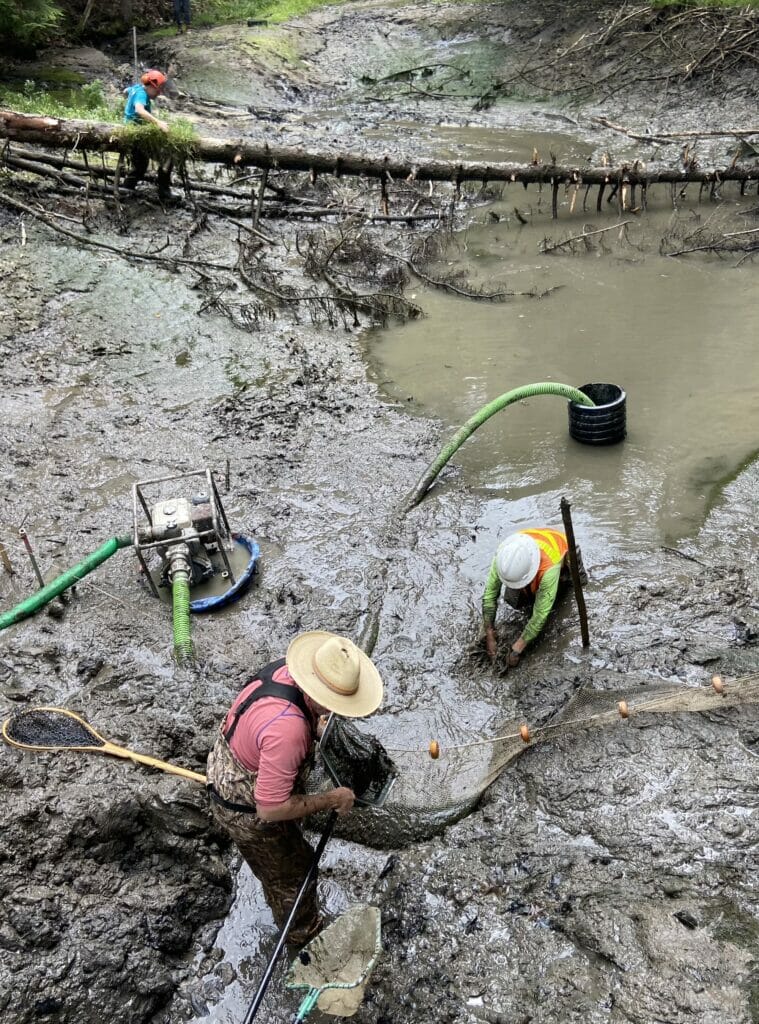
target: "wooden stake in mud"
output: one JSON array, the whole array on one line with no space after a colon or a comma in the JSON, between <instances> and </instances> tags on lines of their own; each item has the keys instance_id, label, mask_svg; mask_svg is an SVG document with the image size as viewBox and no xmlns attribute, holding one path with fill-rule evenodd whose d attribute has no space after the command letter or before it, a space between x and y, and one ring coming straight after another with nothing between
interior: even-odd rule
<instances>
[{"instance_id":1,"label":"wooden stake in mud","mask_svg":"<svg viewBox=\"0 0 759 1024\"><path fill-rule=\"evenodd\" d=\"M4 544L0 540L0 561L2 561L3 566L7 575L12 576L15 574L8 554Z\"/></svg>"},{"instance_id":2,"label":"wooden stake in mud","mask_svg":"<svg viewBox=\"0 0 759 1024\"><path fill-rule=\"evenodd\" d=\"M568 554L573 586L580 620L582 647L590 646L586 607L580 578L576 547L570 510L572 505L562 496L560 504L561 512L568 544Z\"/></svg>"},{"instance_id":3,"label":"wooden stake in mud","mask_svg":"<svg viewBox=\"0 0 759 1024\"><path fill-rule=\"evenodd\" d=\"M19 529L19 535L25 546L31 563L39 584L40 589L44 588L46 584L42 575L27 533L23 527Z\"/></svg>"},{"instance_id":4,"label":"wooden stake in mud","mask_svg":"<svg viewBox=\"0 0 759 1024\"><path fill-rule=\"evenodd\" d=\"M268 168L264 168L260 184L255 211L252 220L252 224L253 228L257 228L260 218L264 197L264 193L267 185L268 175Z\"/></svg>"}]
</instances>

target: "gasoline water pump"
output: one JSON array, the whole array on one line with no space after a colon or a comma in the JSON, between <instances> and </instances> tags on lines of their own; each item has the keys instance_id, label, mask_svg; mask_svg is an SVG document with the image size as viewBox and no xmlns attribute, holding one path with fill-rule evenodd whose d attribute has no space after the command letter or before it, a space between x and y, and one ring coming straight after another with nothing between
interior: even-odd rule
<instances>
[{"instance_id":1,"label":"gasoline water pump","mask_svg":"<svg viewBox=\"0 0 759 1024\"><path fill-rule=\"evenodd\" d=\"M190 622L190 614L216 610L236 600L244 591L255 573L260 552L256 541L242 534L232 533L212 472L207 468L174 475L135 482L132 491L132 534L113 537L79 563L49 583L43 584L38 592L0 616L0 631L31 615L78 582L121 548L133 547L153 596L160 597L160 588L168 588L172 595L175 652L178 660L185 661L193 657ZM191 589L207 584L215 591L212 595L190 600ZM155 562L155 555L159 564L151 570L150 561ZM236 574L234 564L241 566Z\"/></svg>"}]
</instances>

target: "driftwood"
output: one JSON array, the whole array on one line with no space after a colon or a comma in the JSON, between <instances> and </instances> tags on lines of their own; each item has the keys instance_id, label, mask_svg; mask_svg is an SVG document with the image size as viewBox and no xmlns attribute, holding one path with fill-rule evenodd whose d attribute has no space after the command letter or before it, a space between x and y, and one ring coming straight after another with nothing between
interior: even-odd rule
<instances>
[{"instance_id":1,"label":"driftwood","mask_svg":"<svg viewBox=\"0 0 759 1024\"><path fill-rule=\"evenodd\" d=\"M611 122L604 117L591 117L592 121L614 131L625 135L637 141L648 142L665 142L670 140L712 138L731 138L741 139L759 134L759 128L737 129L677 131L661 131L654 133L636 133L629 129Z\"/></svg>"},{"instance_id":2,"label":"driftwood","mask_svg":"<svg viewBox=\"0 0 759 1024\"><path fill-rule=\"evenodd\" d=\"M618 229L623 230L631 221L627 220L604 228L592 230L584 230L581 234L575 235L556 243L552 243L548 239L544 239L541 247L541 251L546 254L556 251L567 246L571 246L575 241L583 241L593 236L601 234Z\"/></svg>"},{"instance_id":3,"label":"driftwood","mask_svg":"<svg viewBox=\"0 0 759 1024\"><path fill-rule=\"evenodd\" d=\"M759 165L732 165L722 168L702 168L692 161L682 168L650 167L639 161L614 167L571 167L552 163L516 164L392 159L387 156L377 158L355 153L316 151L278 146L242 139L207 138L196 140L191 159L238 168L246 166L340 176L349 175L378 178L384 183L397 180L450 182L457 186L467 181L551 184L554 188L563 183L592 185L625 184L645 186L657 182L680 184L688 182L715 183L726 181L744 182L759 180ZM127 153L133 143L117 126L93 122L26 115L0 109L0 139L69 150Z\"/></svg>"}]
</instances>

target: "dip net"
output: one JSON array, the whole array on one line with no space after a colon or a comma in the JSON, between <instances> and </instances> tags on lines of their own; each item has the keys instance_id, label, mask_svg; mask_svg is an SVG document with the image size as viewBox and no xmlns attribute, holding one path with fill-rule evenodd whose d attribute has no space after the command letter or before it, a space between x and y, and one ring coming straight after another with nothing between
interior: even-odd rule
<instances>
[{"instance_id":1,"label":"dip net","mask_svg":"<svg viewBox=\"0 0 759 1024\"><path fill-rule=\"evenodd\" d=\"M646 714L716 711L745 704L759 704L759 673L728 682L714 676L711 686L695 687L672 685L605 690L588 687L578 690L562 709L545 724L534 727L516 721L506 723L496 736L448 745L432 741L427 749L387 749L399 773L390 802L411 811L434 812L471 805L495 780L509 763L530 746L576 732L613 725Z\"/></svg>"},{"instance_id":2,"label":"dip net","mask_svg":"<svg viewBox=\"0 0 759 1024\"><path fill-rule=\"evenodd\" d=\"M35 750L96 750L106 746L107 741L102 737L82 718L64 709L48 707L39 707L18 712L5 721L2 728L2 735L7 742L13 745Z\"/></svg>"},{"instance_id":3,"label":"dip net","mask_svg":"<svg viewBox=\"0 0 759 1024\"><path fill-rule=\"evenodd\" d=\"M319 747L322 762L327 772L336 786L345 786L353 790L357 803L363 806L382 807L397 777L397 769L380 742L372 735L363 733L351 722L332 716L322 736Z\"/></svg>"}]
</instances>

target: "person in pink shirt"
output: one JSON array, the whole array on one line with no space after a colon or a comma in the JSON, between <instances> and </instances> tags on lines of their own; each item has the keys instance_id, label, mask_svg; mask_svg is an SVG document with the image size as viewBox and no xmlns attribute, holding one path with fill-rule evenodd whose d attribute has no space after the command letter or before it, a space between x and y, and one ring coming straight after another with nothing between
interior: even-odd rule
<instances>
[{"instance_id":1,"label":"person in pink shirt","mask_svg":"<svg viewBox=\"0 0 759 1024\"><path fill-rule=\"evenodd\" d=\"M310 631L295 638L288 647L286 657L263 666L237 696L221 724L217 738L208 760L208 790L215 819L226 829L260 883L278 927L284 926L314 852L303 836L298 821L318 811L335 810L342 816L352 809L355 797L350 789L343 787L312 795L303 794L303 781L321 725L321 717L330 711L345 717L363 717L375 711L381 702L383 690L382 678L371 660L348 639L323 631ZM288 942L304 946L322 927L314 878L291 928Z\"/></svg>"}]
</instances>

